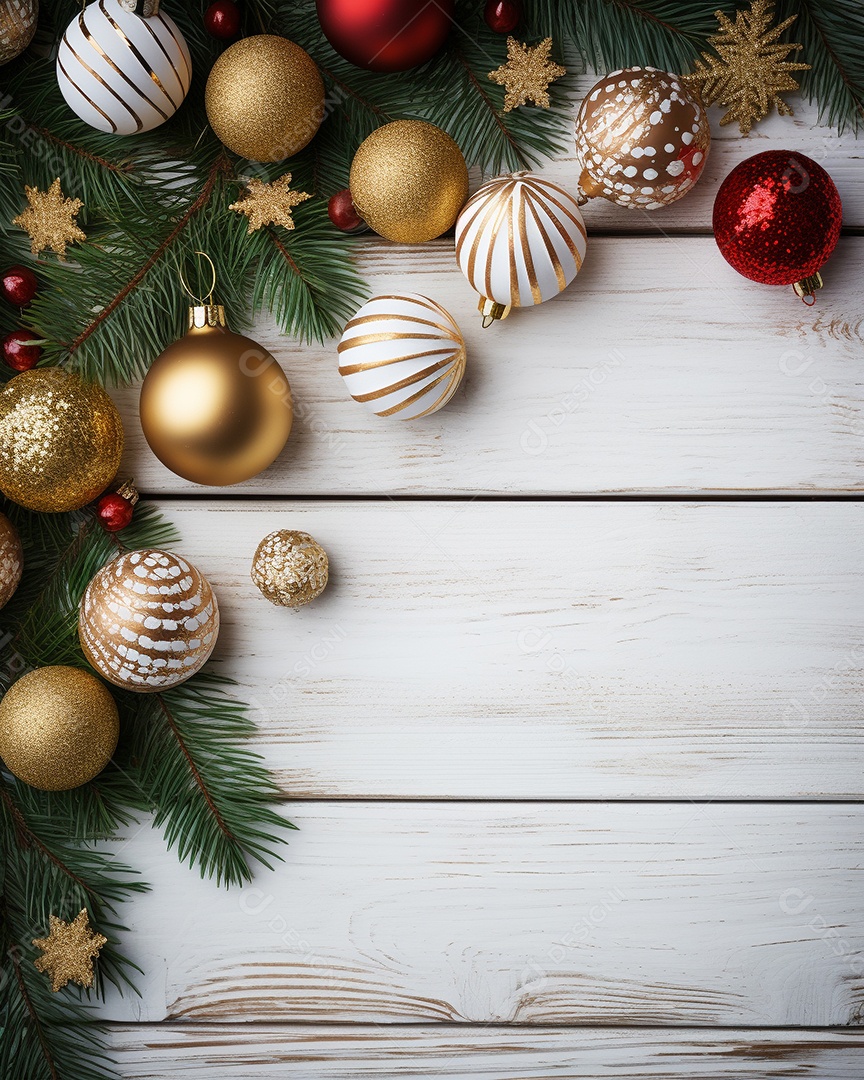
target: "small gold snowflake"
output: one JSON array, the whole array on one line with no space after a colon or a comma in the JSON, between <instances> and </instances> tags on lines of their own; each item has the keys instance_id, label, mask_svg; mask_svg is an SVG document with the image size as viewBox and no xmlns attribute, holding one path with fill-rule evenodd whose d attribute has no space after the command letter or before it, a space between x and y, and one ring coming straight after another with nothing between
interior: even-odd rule
<instances>
[{"instance_id":1,"label":"small gold snowflake","mask_svg":"<svg viewBox=\"0 0 864 1080\"><path fill-rule=\"evenodd\" d=\"M268 224L280 225L292 231L295 227L292 212L293 207L312 197L303 191L292 191L289 187L293 175L289 173L269 184L253 178L247 182L247 192L241 200L230 205L230 209L246 215L249 219L248 234L253 232Z\"/></svg>"},{"instance_id":2,"label":"small gold snowflake","mask_svg":"<svg viewBox=\"0 0 864 1080\"><path fill-rule=\"evenodd\" d=\"M77 226L76 217L83 205L82 200L75 198L65 198L62 192L60 179L56 178L47 192L40 192L38 188L25 185L25 194L30 205L11 222L27 232L31 239L31 251L35 256L47 248L55 252L65 260L66 244L86 240L84 232Z\"/></svg>"},{"instance_id":3,"label":"small gold snowflake","mask_svg":"<svg viewBox=\"0 0 864 1080\"><path fill-rule=\"evenodd\" d=\"M721 126L737 121L742 134L747 134L754 123L766 116L774 105L779 115L791 115L794 110L779 96L780 92L797 90L799 85L790 72L810 70L810 65L786 60L789 53L800 50L801 44L779 42L779 38L798 16L794 14L775 27L771 26L774 15L774 0L753 0L750 11L737 10L734 25L722 11L714 12L722 32L707 39L717 55L703 53L701 59L697 59L693 73L683 77L685 82L698 88L706 105L718 102L729 110L720 121Z\"/></svg>"},{"instance_id":4,"label":"small gold snowflake","mask_svg":"<svg viewBox=\"0 0 864 1080\"><path fill-rule=\"evenodd\" d=\"M552 38L548 37L535 46L522 45L512 37L507 37L507 62L487 75L490 80L505 87L504 111L507 112L530 101L543 108L550 108L550 99L547 91L550 83L566 74L567 69L548 59L552 46Z\"/></svg>"},{"instance_id":5,"label":"small gold snowflake","mask_svg":"<svg viewBox=\"0 0 864 1080\"><path fill-rule=\"evenodd\" d=\"M42 939L33 939L33 944L43 951L43 955L34 961L37 970L48 973L51 979L51 988L54 993L71 981L85 987L92 987L94 979L93 959L97 957L108 938L91 930L86 909L82 909L71 924L51 915L49 937Z\"/></svg>"}]
</instances>

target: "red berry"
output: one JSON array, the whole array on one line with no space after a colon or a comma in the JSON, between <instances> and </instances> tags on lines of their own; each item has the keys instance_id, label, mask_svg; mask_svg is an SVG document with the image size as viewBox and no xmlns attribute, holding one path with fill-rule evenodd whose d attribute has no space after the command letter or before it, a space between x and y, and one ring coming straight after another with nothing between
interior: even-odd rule
<instances>
[{"instance_id":1,"label":"red berry","mask_svg":"<svg viewBox=\"0 0 864 1080\"><path fill-rule=\"evenodd\" d=\"M517 0L487 0L484 12L484 18L489 28L498 33L510 33L518 24L522 16L521 3Z\"/></svg>"},{"instance_id":2,"label":"red berry","mask_svg":"<svg viewBox=\"0 0 864 1080\"><path fill-rule=\"evenodd\" d=\"M204 17L204 25L206 30L212 37L227 40L237 37L240 30L240 11L238 5L232 0L216 0L207 7Z\"/></svg>"},{"instance_id":3,"label":"red berry","mask_svg":"<svg viewBox=\"0 0 864 1080\"><path fill-rule=\"evenodd\" d=\"M128 527L133 517L134 507L133 503L114 492L103 495L98 501L96 509L97 516L107 532L116 532Z\"/></svg>"},{"instance_id":4,"label":"red berry","mask_svg":"<svg viewBox=\"0 0 864 1080\"><path fill-rule=\"evenodd\" d=\"M358 214L353 204L350 189L346 188L332 195L328 202L328 214L332 223L338 228L347 232L354 231L364 225L363 219Z\"/></svg>"},{"instance_id":5,"label":"red berry","mask_svg":"<svg viewBox=\"0 0 864 1080\"><path fill-rule=\"evenodd\" d=\"M18 307L24 307L32 301L38 291L38 279L32 270L22 265L14 265L4 272L0 281L0 289L4 298L12 305Z\"/></svg>"},{"instance_id":6,"label":"red berry","mask_svg":"<svg viewBox=\"0 0 864 1080\"><path fill-rule=\"evenodd\" d=\"M36 366L43 350L38 345L30 344L36 336L33 331L19 329L6 335L2 344L4 361L12 368L20 372L26 371Z\"/></svg>"}]
</instances>

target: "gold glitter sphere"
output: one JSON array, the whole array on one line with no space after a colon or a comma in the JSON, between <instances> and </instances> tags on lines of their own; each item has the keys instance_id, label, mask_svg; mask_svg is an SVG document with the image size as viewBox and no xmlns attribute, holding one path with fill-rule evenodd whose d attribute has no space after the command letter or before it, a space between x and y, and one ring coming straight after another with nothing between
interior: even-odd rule
<instances>
[{"instance_id":1,"label":"gold glitter sphere","mask_svg":"<svg viewBox=\"0 0 864 1080\"><path fill-rule=\"evenodd\" d=\"M324 117L324 85L316 64L302 48L285 38L274 35L259 35L243 39L230 46L214 63L206 85L205 104L209 121L215 133L225 146L240 156L255 161L281 161L296 154L308 144L317 132Z\"/></svg>"},{"instance_id":2,"label":"gold glitter sphere","mask_svg":"<svg viewBox=\"0 0 864 1080\"><path fill-rule=\"evenodd\" d=\"M117 745L119 730L118 710L113 698L102 682L89 672L67 666L48 666L29 672L10 687L0 703L0 756L8 769L19 779L36 788L49 791L73 789L86 783L99 774L109 762Z\"/></svg>"},{"instance_id":3,"label":"gold glitter sphere","mask_svg":"<svg viewBox=\"0 0 864 1080\"><path fill-rule=\"evenodd\" d=\"M468 172L461 150L449 135L429 122L414 120L398 120L380 127L364 140L355 154L350 171L350 191L357 212L375 232L389 240L402 243L421 243L437 237L452 227L468 193Z\"/></svg>"},{"instance_id":4,"label":"gold glitter sphere","mask_svg":"<svg viewBox=\"0 0 864 1080\"><path fill-rule=\"evenodd\" d=\"M23 557L21 544L16 529L6 515L0 513L0 610L7 604L15 592L21 579L23 568Z\"/></svg>"},{"instance_id":5,"label":"gold glitter sphere","mask_svg":"<svg viewBox=\"0 0 864 1080\"><path fill-rule=\"evenodd\" d=\"M219 627L219 612L216 598L208 581L187 559L155 548L124 553L102 568L88 584L81 602L79 614L79 639L87 661L108 681L124 689L141 692L158 692L179 685L195 674L208 659L216 643Z\"/></svg>"},{"instance_id":6,"label":"gold glitter sphere","mask_svg":"<svg viewBox=\"0 0 864 1080\"><path fill-rule=\"evenodd\" d=\"M119 413L108 394L99 385L83 383L77 376L54 367L26 371L12 379L0 392L0 490L13 501L31 510L43 512L64 512L80 508L100 495L117 474L123 447L123 429Z\"/></svg>"},{"instance_id":7,"label":"gold glitter sphere","mask_svg":"<svg viewBox=\"0 0 864 1080\"><path fill-rule=\"evenodd\" d=\"M278 530L265 537L259 545L254 555L251 573L252 580L267 600L276 605L298 608L312 601L322 593L328 583L328 558L326 552L309 534L300 531Z\"/></svg>"}]
</instances>

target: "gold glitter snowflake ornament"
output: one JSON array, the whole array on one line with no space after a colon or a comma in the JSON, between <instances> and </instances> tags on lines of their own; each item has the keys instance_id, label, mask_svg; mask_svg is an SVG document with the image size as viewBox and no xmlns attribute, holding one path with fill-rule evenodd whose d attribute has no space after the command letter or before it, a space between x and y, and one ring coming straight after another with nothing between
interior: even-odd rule
<instances>
[{"instance_id":1,"label":"gold glitter snowflake ornament","mask_svg":"<svg viewBox=\"0 0 864 1080\"><path fill-rule=\"evenodd\" d=\"M566 74L567 69L548 59L552 46L552 38L548 37L535 46L521 44L511 36L507 38L507 62L487 75L490 80L505 87L504 111L508 112L530 101L543 108L550 108L548 89L550 83Z\"/></svg>"},{"instance_id":2,"label":"gold glitter snowflake ornament","mask_svg":"<svg viewBox=\"0 0 864 1080\"><path fill-rule=\"evenodd\" d=\"M64 197L58 177L46 192L40 192L38 188L25 185L25 194L30 205L11 222L27 232L31 239L31 252L35 255L48 248L65 260L66 244L84 241L87 235L77 226L76 217L84 204L80 199Z\"/></svg>"},{"instance_id":3,"label":"gold glitter snowflake ornament","mask_svg":"<svg viewBox=\"0 0 864 1080\"><path fill-rule=\"evenodd\" d=\"M249 220L248 234L253 232L268 224L280 225L292 231L295 227L292 212L293 207L312 197L305 192L289 190L292 173L288 173L270 184L253 178L247 182L247 192L241 200L230 205L230 209L247 216Z\"/></svg>"},{"instance_id":4,"label":"gold glitter snowflake ornament","mask_svg":"<svg viewBox=\"0 0 864 1080\"><path fill-rule=\"evenodd\" d=\"M683 77L683 81L698 88L706 105L718 102L729 110L720 121L721 126L737 121L742 134L747 134L754 123L765 117L774 105L779 115L792 115L793 109L778 95L782 92L798 90L799 85L790 72L810 70L810 65L786 60L789 53L801 50L802 44L779 42L779 38L798 16L792 15L773 28L774 0L754 0L749 11L737 10L734 24L722 11L714 12L722 32L707 39L717 55L703 53L692 74Z\"/></svg>"},{"instance_id":5,"label":"gold glitter snowflake ornament","mask_svg":"<svg viewBox=\"0 0 864 1080\"><path fill-rule=\"evenodd\" d=\"M33 962L39 971L48 973L51 980L51 989L55 993L71 981L85 987L92 987L94 979L93 959L97 957L107 941L106 937L91 930L87 910L83 908L71 924L51 915L49 937L42 939L33 939L33 943L44 954Z\"/></svg>"}]
</instances>

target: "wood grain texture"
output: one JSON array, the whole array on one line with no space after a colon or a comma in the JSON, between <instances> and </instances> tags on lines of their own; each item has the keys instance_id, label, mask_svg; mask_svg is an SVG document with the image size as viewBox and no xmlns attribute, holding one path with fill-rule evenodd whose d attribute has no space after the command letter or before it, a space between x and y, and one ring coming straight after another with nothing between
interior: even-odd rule
<instances>
[{"instance_id":1,"label":"wood grain texture","mask_svg":"<svg viewBox=\"0 0 864 1080\"><path fill-rule=\"evenodd\" d=\"M634 798L770 798L861 796L864 723L864 587L859 566L864 543L864 506L859 503L807 503L277 502L261 505L218 502L165 504L184 537L179 549L213 582L224 625L216 653L254 707L259 748L291 797ZM318 600L297 613L271 606L255 590L248 573L258 540L276 528L300 529L315 536L330 554L331 584Z\"/></svg>"},{"instance_id":2,"label":"wood grain texture","mask_svg":"<svg viewBox=\"0 0 864 1080\"><path fill-rule=\"evenodd\" d=\"M429 1080L436 1077L457 1080L631 1080L776 1080L808 1075L820 1080L860 1080L864 1067L864 1038L853 1032L801 1031L720 1031L708 1033L691 1030L506 1029L416 1025L391 1030L360 1025L171 1025L154 1027L115 1026L111 1033L111 1045L124 1080L154 1080L168 1075L196 1080L352 1080Z\"/></svg>"},{"instance_id":3,"label":"wood grain texture","mask_svg":"<svg viewBox=\"0 0 864 1080\"><path fill-rule=\"evenodd\" d=\"M123 858L138 867L154 889L124 907L127 953L143 967L142 997L108 1001L102 1014L117 1020L364 1022L441 1021L609 1025L845 1026L859 1024L864 1013L864 923L861 918L864 862L864 806L838 805L596 803L566 804L322 802L288 804L285 811L300 829L290 836L285 862L244 889L222 894L166 854L160 837L146 827L122 846Z\"/></svg>"}]
</instances>

